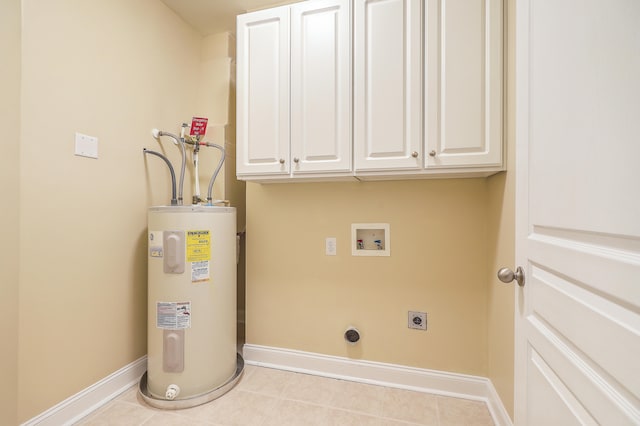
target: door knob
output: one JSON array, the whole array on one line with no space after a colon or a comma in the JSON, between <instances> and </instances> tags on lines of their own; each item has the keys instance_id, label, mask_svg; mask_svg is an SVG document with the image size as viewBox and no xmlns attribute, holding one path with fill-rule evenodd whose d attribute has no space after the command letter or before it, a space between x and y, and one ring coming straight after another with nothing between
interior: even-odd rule
<instances>
[{"instance_id":1,"label":"door knob","mask_svg":"<svg viewBox=\"0 0 640 426\"><path fill-rule=\"evenodd\" d=\"M500 280L505 283L509 283L515 280L520 287L524 286L525 282L524 272L521 266L516 268L515 274L511 269L507 268L502 268L498 271L497 275Z\"/></svg>"}]
</instances>

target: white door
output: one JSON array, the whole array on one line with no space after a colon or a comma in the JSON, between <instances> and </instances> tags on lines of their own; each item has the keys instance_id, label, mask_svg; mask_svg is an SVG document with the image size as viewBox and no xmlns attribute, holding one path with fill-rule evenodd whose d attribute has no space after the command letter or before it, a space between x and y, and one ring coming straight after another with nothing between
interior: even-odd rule
<instances>
[{"instance_id":1,"label":"white door","mask_svg":"<svg viewBox=\"0 0 640 426\"><path fill-rule=\"evenodd\" d=\"M351 171L351 48L350 0L318 0L294 4L291 8L291 152L293 173Z\"/></svg>"},{"instance_id":2,"label":"white door","mask_svg":"<svg viewBox=\"0 0 640 426\"><path fill-rule=\"evenodd\" d=\"M237 19L237 76L236 80L237 100L237 172L239 176L257 174L288 174L290 169L289 158L289 95L290 91L289 70L289 7L285 6L241 15Z\"/></svg>"},{"instance_id":3,"label":"white door","mask_svg":"<svg viewBox=\"0 0 640 426\"><path fill-rule=\"evenodd\" d=\"M522 0L517 2L516 39L517 225L517 262L524 268L526 280L524 287L518 287L516 305L516 367L515 422L519 425L563 425L584 424L621 425L640 424L640 2L636 0Z\"/></svg>"},{"instance_id":4,"label":"white door","mask_svg":"<svg viewBox=\"0 0 640 426\"><path fill-rule=\"evenodd\" d=\"M421 133L421 82L422 78L421 55L421 0L355 0L354 5L354 155L356 170L420 169L422 164Z\"/></svg>"}]
</instances>

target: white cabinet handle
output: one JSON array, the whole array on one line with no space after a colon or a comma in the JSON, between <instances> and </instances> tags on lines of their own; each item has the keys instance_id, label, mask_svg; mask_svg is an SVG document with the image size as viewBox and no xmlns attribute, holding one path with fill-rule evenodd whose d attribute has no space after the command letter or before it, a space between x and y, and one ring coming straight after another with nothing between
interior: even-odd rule
<instances>
[{"instance_id":1,"label":"white cabinet handle","mask_svg":"<svg viewBox=\"0 0 640 426\"><path fill-rule=\"evenodd\" d=\"M282 157L279 161L280 164L284 164L285 162L285 161Z\"/></svg>"},{"instance_id":2,"label":"white cabinet handle","mask_svg":"<svg viewBox=\"0 0 640 426\"><path fill-rule=\"evenodd\" d=\"M432 157L435 157L436 156L436 152L437 151L434 150L430 151L429 155Z\"/></svg>"},{"instance_id":3,"label":"white cabinet handle","mask_svg":"<svg viewBox=\"0 0 640 426\"><path fill-rule=\"evenodd\" d=\"M299 161L299 158L295 157L297 158L293 158L295 159L293 160L295 163L299 163L300 159Z\"/></svg>"},{"instance_id":4,"label":"white cabinet handle","mask_svg":"<svg viewBox=\"0 0 640 426\"><path fill-rule=\"evenodd\" d=\"M417 158L419 154L418 153L417 151L413 151L411 155L413 158Z\"/></svg>"}]
</instances>

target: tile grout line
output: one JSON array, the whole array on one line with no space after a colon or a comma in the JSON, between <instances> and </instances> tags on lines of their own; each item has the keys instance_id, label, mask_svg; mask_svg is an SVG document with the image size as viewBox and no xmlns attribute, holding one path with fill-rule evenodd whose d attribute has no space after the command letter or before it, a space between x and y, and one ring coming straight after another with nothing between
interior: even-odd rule
<instances>
[{"instance_id":1,"label":"tile grout line","mask_svg":"<svg viewBox=\"0 0 640 426\"><path fill-rule=\"evenodd\" d=\"M304 400L281 397L276 397L271 394L248 390L242 390L243 392L252 393L258 395L271 397L281 401L287 401L316 407L345 412L346 413L369 417L373 419L388 420L413 426L414 425L419 426L422 424L412 422L397 418L381 415L377 415L362 411L351 410L333 405L314 402Z\"/></svg>"}]
</instances>

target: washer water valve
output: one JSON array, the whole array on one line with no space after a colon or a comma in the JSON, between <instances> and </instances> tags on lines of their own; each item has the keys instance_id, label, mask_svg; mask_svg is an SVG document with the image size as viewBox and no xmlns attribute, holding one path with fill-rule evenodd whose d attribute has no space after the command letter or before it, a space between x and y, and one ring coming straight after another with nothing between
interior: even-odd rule
<instances>
[{"instance_id":1,"label":"washer water valve","mask_svg":"<svg viewBox=\"0 0 640 426\"><path fill-rule=\"evenodd\" d=\"M177 397L180 392L180 388L177 384L172 384L168 386L165 394L165 398L168 400L173 400Z\"/></svg>"}]
</instances>

